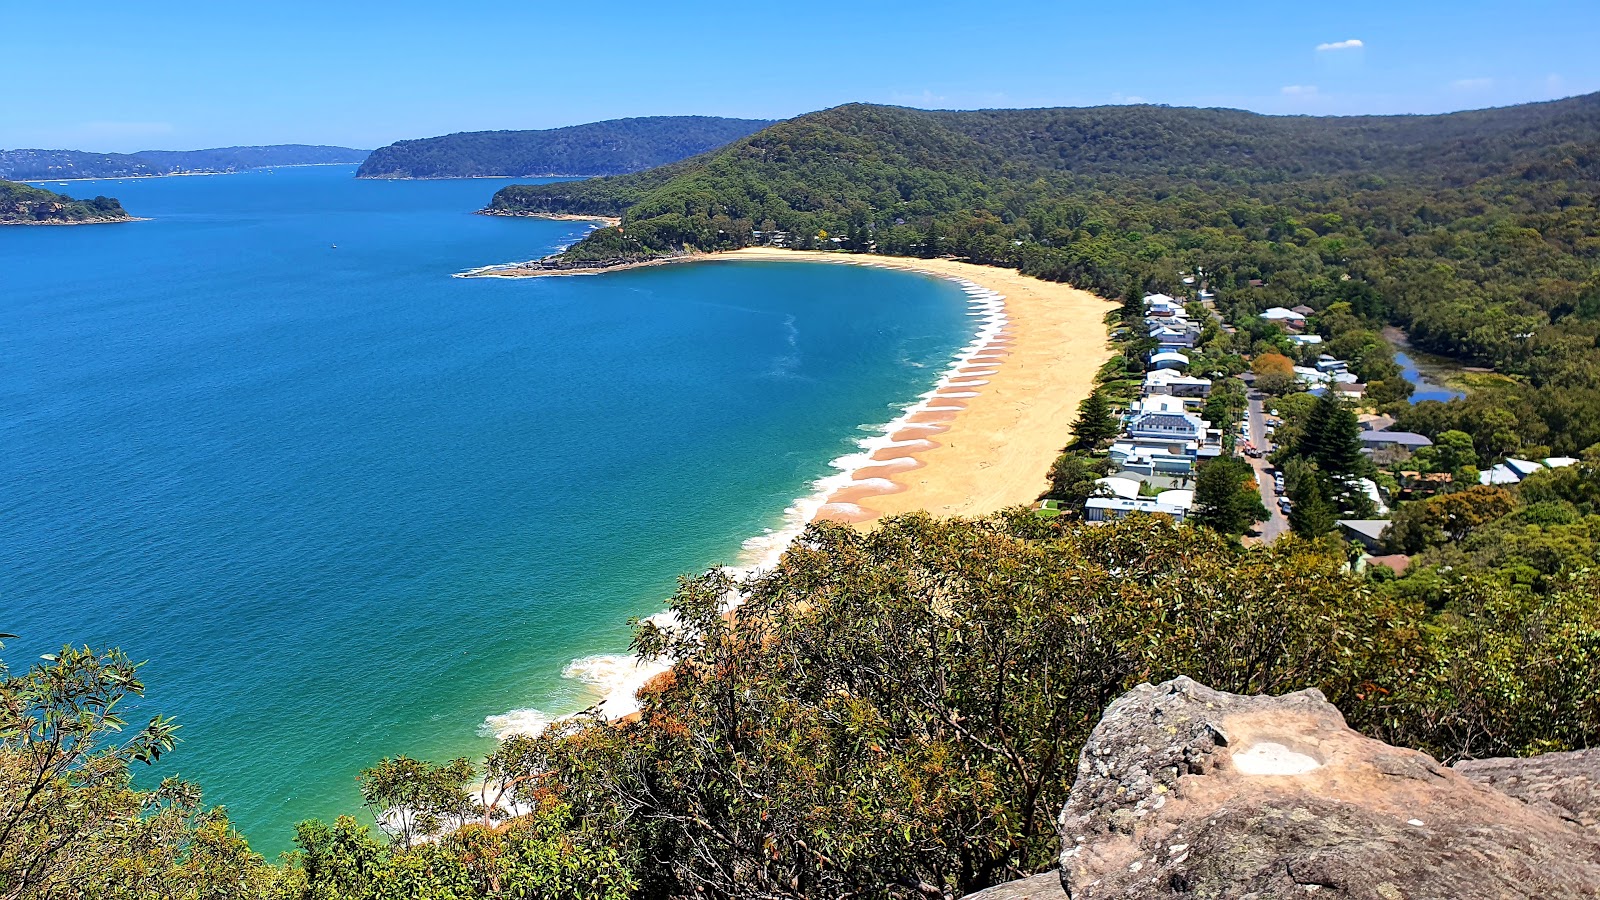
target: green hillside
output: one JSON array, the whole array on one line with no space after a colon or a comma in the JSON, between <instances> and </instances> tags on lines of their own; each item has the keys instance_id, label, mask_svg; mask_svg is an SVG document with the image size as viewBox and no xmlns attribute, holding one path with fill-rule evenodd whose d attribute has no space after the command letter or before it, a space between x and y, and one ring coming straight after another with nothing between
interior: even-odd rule
<instances>
[{"instance_id":1,"label":"green hillside","mask_svg":"<svg viewBox=\"0 0 1600 900\"><path fill-rule=\"evenodd\" d=\"M863 105L843 106L783 122L706 156L664 169L576 184L508 187L493 198L493 209L588 213L625 211L623 229L599 229L565 254L573 262L647 257L685 248L711 250L758 244L961 258L1009 267L1116 296L1177 285L1180 273L1201 267L1236 322L1267 306L1348 302L1374 327L1388 322L1406 327L1417 347L1496 369L1520 379L1493 401L1517 417L1529 443L1572 454L1600 439L1600 94L1558 101L1444 115L1345 118L1273 117L1237 111L1152 107L936 112Z\"/></svg>"},{"instance_id":2,"label":"green hillside","mask_svg":"<svg viewBox=\"0 0 1600 900\"><path fill-rule=\"evenodd\" d=\"M365 159L366 151L319 145L273 145L269 146L242 146L186 151L151 150L125 154L33 149L0 150L0 178L36 180L157 176L184 173L228 173L263 167L357 163Z\"/></svg>"},{"instance_id":3,"label":"green hillside","mask_svg":"<svg viewBox=\"0 0 1600 900\"><path fill-rule=\"evenodd\" d=\"M63 224L126 221L131 218L116 199L100 196L87 200L80 200L61 194L24 184L8 181L0 181L0 224Z\"/></svg>"},{"instance_id":4,"label":"green hillside","mask_svg":"<svg viewBox=\"0 0 1600 900\"><path fill-rule=\"evenodd\" d=\"M665 116L613 120L545 130L469 132L401 142L375 150L358 171L358 178L422 178L621 174L672 163L722 146L772 124L768 121L696 116Z\"/></svg>"}]
</instances>

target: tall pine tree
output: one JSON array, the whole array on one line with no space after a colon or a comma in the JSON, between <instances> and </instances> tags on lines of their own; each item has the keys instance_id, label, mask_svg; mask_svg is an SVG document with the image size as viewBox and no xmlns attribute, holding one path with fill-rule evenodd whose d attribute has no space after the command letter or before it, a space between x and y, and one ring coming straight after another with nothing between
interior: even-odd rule
<instances>
[{"instance_id":1,"label":"tall pine tree","mask_svg":"<svg viewBox=\"0 0 1600 900\"><path fill-rule=\"evenodd\" d=\"M1093 450L1119 433L1120 425L1103 393L1095 391L1080 403L1078 417L1071 428L1075 439L1074 446L1080 449Z\"/></svg>"}]
</instances>

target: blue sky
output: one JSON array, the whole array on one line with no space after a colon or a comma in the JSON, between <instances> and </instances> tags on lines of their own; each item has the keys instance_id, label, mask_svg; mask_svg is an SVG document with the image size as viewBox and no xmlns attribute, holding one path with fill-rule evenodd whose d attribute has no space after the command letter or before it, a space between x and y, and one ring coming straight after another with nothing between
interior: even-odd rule
<instances>
[{"instance_id":1,"label":"blue sky","mask_svg":"<svg viewBox=\"0 0 1600 900\"><path fill-rule=\"evenodd\" d=\"M1126 102L1238 107L1269 113L1349 114L1434 112L1539 100L1600 90L1600 3L1588 2L1459 2L1211 3L946 2L676 3L591 0L558 2L280 2L268 4L80 2L69 9L45 0L7 0L4 16L8 44L0 59L0 148L65 147L106 151L295 142L374 147L396 140L465 130L550 127L625 116L692 113L776 119L855 100L943 108L1080 105Z\"/></svg>"}]
</instances>

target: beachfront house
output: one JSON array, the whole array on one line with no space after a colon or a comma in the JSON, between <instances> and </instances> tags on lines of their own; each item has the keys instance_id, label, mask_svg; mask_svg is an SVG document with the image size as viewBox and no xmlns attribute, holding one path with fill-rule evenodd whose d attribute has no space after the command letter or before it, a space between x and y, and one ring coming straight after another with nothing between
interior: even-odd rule
<instances>
[{"instance_id":1,"label":"beachfront house","mask_svg":"<svg viewBox=\"0 0 1600 900\"><path fill-rule=\"evenodd\" d=\"M1148 360L1150 369L1174 369L1179 370L1186 369L1190 361L1188 357L1175 350L1158 348L1150 353Z\"/></svg>"},{"instance_id":2,"label":"beachfront house","mask_svg":"<svg viewBox=\"0 0 1600 900\"><path fill-rule=\"evenodd\" d=\"M1146 411L1142 411L1130 417L1124 432L1130 439L1137 440L1146 439L1163 441L1204 442L1210 423L1195 414L1172 410L1166 406Z\"/></svg>"},{"instance_id":3,"label":"beachfront house","mask_svg":"<svg viewBox=\"0 0 1600 900\"><path fill-rule=\"evenodd\" d=\"M1183 521L1187 511L1180 507L1162 503L1157 499L1145 498L1093 497L1085 502L1085 520L1089 522L1104 522L1122 518L1135 513L1168 515L1178 522Z\"/></svg>"},{"instance_id":4,"label":"beachfront house","mask_svg":"<svg viewBox=\"0 0 1600 900\"><path fill-rule=\"evenodd\" d=\"M1160 349L1191 349L1199 340L1200 328L1185 320L1174 320L1170 322L1158 322L1149 326L1148 333L1149 337L1157 341Z\"/></svg>"},{"instance_id":5,"label":"beachfront house","mask_svg":"<svg viewBox=\"0 0 1600 900\"><path fill-rule=\"evenodd\" d=\"M1141 479L1163 477L1178 479L1190 476L1195 468L1196 454L1190 452L1190 447L1181 442L1136 441L1129 439L1116 441L1110 448L1109 455L1118 472L1127 474Z\"/></svg>"},{"instance_id":6,"label":"beachfront house","mask_svg":"<svg viewBox=\"0 0 1600 900\"><path fill-rule=\"evenodd\" d=\"M1163 394L1181 398L1208 398L1212 385L1211 379L1187 375L1175 369L1157 369L1146 373L1142 390L1142 396L1159 395Z\"/></svg>"},{"instance_id":7,"label":"beachfront house","mask_svg":"<svg viewBox=\"0 0 1600 900\"><path fill-rule=\"evenodd\" d=\"M1141 482L1135 479L1113 476L1096 479L1095 496L1106 496L1133 499L1139 497L1141 489Z\"/></svg>"}]
</instances>

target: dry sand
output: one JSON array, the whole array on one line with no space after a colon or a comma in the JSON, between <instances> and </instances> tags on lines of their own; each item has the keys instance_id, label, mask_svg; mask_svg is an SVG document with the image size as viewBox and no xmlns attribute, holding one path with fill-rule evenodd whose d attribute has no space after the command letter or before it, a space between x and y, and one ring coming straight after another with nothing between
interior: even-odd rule
<instances>
[{"instance_id":1,"label":"dry sand","mask_svg":"<svg viewBox=\"0 0 1600 900\"><path fill-rule=\"evenodd\" d=\"M715 259L829 262L886 267L963 279L1003 294L1009 321L1006 330L972 360L940 394L975 395L929 401L932 406L957 409L918 413L909 420L914 426L891 435L895 441L922 439L932 444L882 449L873 459L889 464L858 469L851 484L836 491L818 516L848 521L868 521L879 516L923 509L938 515L979 515L1034 501L1047 487L1047 471L1067 441L1077 406L1092 390L1096 373L1111 354L1104 317L1116 304L1082 290L1021 275L1015 271L948 260L929 260L751 248L709 257Z\"/></svg>"}]
</instances>

